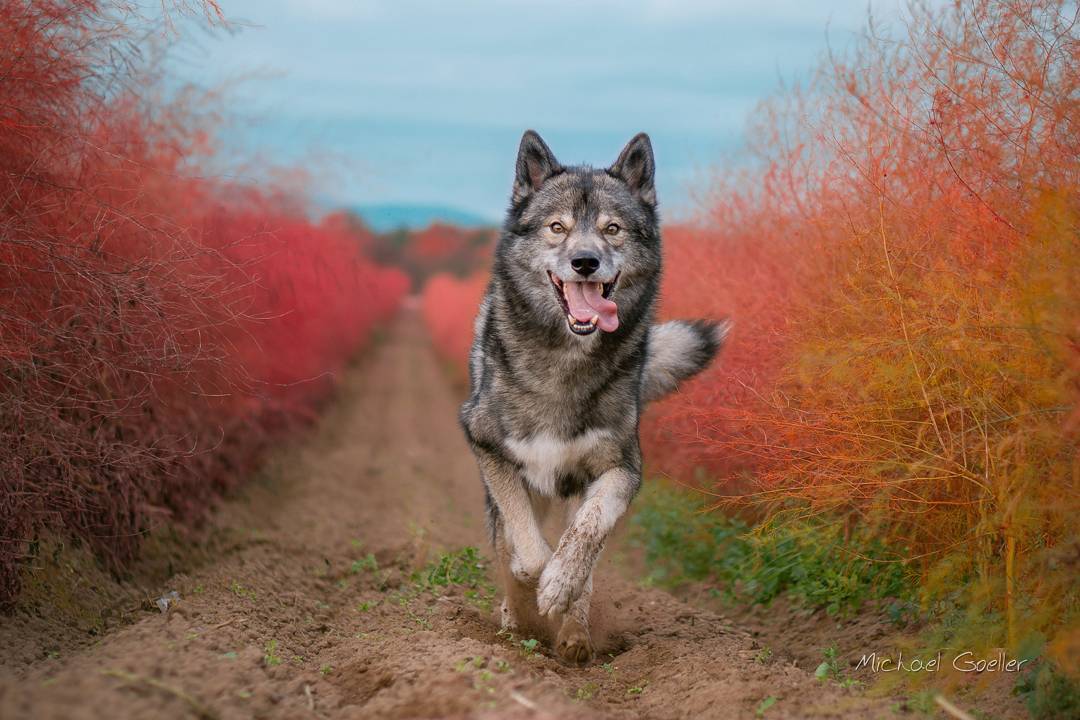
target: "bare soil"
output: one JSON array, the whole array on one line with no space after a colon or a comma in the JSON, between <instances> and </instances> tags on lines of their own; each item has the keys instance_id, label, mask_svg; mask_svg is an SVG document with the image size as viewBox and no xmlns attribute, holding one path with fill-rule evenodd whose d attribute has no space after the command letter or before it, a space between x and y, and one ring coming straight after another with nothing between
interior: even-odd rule
<instances>
[{"instance_id":1,"label":"bare soil","mask_svg":"<svg viewBox=\"0 0 1080 720\"><path fill-rule=\"evenodd\" d=\"M0 718L306 718L553 717L750 718L763 708L764 718L896 717L889 703L814 678L810 669L765 653L747 629L714 612L684 603L667 593L631 582L612 560L633 551L613 542L598 576L599 657L589 668L565 668L540 644L530 651L528 638L499 635L495 611L459 587L443 592L415 592L409 576L443 551L474 545L487 552L480 480L456 423L457 394L443 375L415 312L406 311L367 356L343 378L340 398L311 432L274 452L261 476L217 512L210 526L195 537L164 530L152 539L148 564L121 584L99 572L75 549L58 544L40 549L27 573L28 595L15 614L0 620ZM180 600L162 614L152 600L174 589Z\"/></svg>"}]
</instances>

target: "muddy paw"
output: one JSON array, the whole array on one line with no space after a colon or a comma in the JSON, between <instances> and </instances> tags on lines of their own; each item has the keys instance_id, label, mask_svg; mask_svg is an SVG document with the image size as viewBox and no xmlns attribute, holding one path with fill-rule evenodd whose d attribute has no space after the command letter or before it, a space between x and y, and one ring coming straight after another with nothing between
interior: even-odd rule
<instances>
[{"instance_id":1,"label":"muddy paw","mask_svg":"<svg viewBox=\"0 0 1080 720\"><path fill-rule=\"evenodd\" d=\"M565 563L558 553L548 563L540 578L537 593L537 609L541 616L553 617L568 611L571 604L582 592L587 573L583 573L575 566Z\"/></svg>"},{"instance_id":2,"label":"muddy paw","mask_svg":"<svg viewBox=\"0 0 1080 720\"><path fill-rule=\"evenodd\" d=\"M564 663L579 666L584 666L591 662L594 656L594 652L588 629L584 627L576 620L568 619L563 625L559 633L555 649L558 656Z\"/></svg>"}]
</instances>

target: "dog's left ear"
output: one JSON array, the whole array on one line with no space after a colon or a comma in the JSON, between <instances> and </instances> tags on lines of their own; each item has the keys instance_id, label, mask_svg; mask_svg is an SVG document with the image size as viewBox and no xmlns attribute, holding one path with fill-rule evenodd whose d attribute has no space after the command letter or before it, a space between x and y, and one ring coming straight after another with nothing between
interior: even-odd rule
<instances>
[{"instance_id":1,"label":"dog's left ear","mask_svg":"<svg viewBox=\"0 0 1080 720\"><path fill-rule=\"evenodd\" d=\"M656 195L654 183L655 169L654 157L650 137L645 133L640 133L628 142L613 165L609 169L610 173L624 180L630 189L632 194L642 202L650 206L656 206Z\"/></svg>"}]
</instances>

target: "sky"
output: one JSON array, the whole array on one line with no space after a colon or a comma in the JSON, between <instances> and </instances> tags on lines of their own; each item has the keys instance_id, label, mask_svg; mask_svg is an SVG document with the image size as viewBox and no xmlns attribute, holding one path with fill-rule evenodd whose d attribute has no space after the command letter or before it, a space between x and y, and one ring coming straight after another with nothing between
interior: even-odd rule
<instances>
[{"instance_id":1,"label":"sky","mask_svg":"<svg viewBox=\"0 0 1080 720\"><path fill-rule=\"evenodd\" d=\"M273 162L316 168L316 195L331 203L351 206L390 203L446 205L497 221L508 201L518 140L527 127L539 131L563 164L609 165L627 140L639 131L649 132L655 148L659 199L668 217L684 215L714 168L745 161L743 132L756 106L780 85L805 77L828 47L843 50L865 26L869 9L878 19L898 16L900 0L691 0L680 2L617 0L462 0L453 3L355 0L221 0L222 7L234 26L231 32L188 32L169 60L174 76L210 89L229 84L227 112L235 118L226 141Z\"/></svg>"}]
</instances>

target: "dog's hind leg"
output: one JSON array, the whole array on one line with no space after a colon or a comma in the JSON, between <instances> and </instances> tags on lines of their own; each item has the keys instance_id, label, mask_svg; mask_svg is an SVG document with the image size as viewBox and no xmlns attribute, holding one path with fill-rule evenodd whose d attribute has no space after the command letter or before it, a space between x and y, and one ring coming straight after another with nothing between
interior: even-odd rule
<instances>
[{"instance_id":1,"label":"dog's hind leg","mask_svg":"<svg viewBox=\"0 0 1080 720\"><path fill-rule=\"evenodd\" d=\"M503 591L503 597L500 607L500 629L513 632L518 630L520 623L521 608L525 607L524 603L529 602L534 595L528 584L524 583L515 577L511 569L511 552L505 539L500 533L495 540L495 552L499 576L499 582Z\"/></svg>"}]
</instances>

